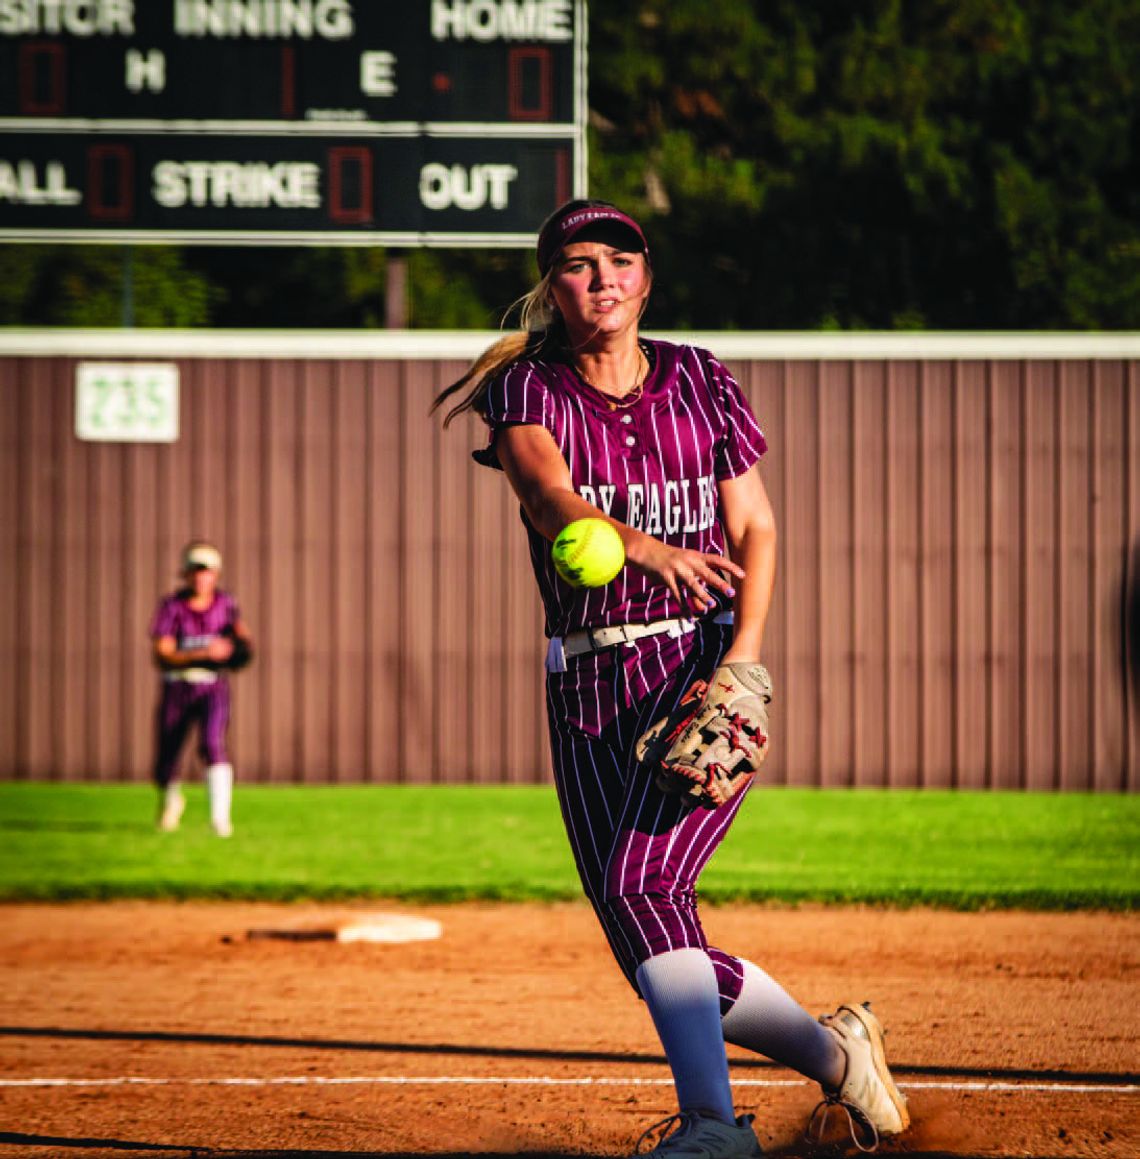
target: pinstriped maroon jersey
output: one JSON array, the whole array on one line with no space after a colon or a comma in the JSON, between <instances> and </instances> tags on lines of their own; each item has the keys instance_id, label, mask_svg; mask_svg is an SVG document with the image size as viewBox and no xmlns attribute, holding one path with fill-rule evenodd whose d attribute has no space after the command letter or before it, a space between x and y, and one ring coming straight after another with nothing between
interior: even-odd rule
<instances>
[{"instance_id":1,"label":"pinstriped maroon jersey","mask_svg":"<svg viewBox=\"0 0 1140 1159\"><path fill-rule=\"evenodd\" d=\"M166 596L161 600L152 618L149 634L152 639L168 636L176 638L178 650L201 649L241 618L235 598L230 593L216 588L211 606L199 612L191 608L188 602L192 592L187 588Z\"/></svg>"},{"instance_id":2,"label":"pinstriped maroon jersey","mask_svg":"<svg viewBox=\"0 0 1140 1159\"><path fill-rule=\"evenodd\" d=\"M576 491L613 518L670 543L703 552L726 553L723 531L718 516L718 481L744 474L766 450L764 434L732 375L711 353L694 346L643 340L652 365L640 399L629 407L612 411L603 397L564 362L523 360L512 365L490 385L487 400L488 448L474 456L483 464L497 466L493 442L500 427L533 423L549 430L567 462ZM578 628L640 623L690 614L663 585L627 565L607 587L580 590L567 585L553 568L549 542L535 530L523 512L533 567L545 609L546 636L563 636Z\"/></svg>"}]
</instances>

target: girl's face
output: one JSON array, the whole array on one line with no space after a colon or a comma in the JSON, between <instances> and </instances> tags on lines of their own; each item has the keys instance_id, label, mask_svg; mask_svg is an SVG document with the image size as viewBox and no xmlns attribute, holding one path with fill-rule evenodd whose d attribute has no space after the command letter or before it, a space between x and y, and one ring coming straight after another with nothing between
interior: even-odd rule
<instances>
[{"instance_id":1,"label":"girl's face","mask_svg":"<svg viewBox=\"0 0 1140 1159\"><path fill-rule=\"evenodd\" d=\"M604 243L587 241L569 243L556 261L551 281L551 293L573 342L578 346L598 336L613 337L631 329L635 332L651 285L651 276L643 253L624 251Z\"/></svg>"},{"instance_id":2,"label":"girl's face","mask_svg":"<svg viewBox=\"0 0 1140 1159\"><path fill-rule=\"evenodd\" d=\"M206 597L212 595L216 589L218 578L217 572L207 568L193 567L186 572L187 583L197 597Z\"/></svg>"}]
</instances>

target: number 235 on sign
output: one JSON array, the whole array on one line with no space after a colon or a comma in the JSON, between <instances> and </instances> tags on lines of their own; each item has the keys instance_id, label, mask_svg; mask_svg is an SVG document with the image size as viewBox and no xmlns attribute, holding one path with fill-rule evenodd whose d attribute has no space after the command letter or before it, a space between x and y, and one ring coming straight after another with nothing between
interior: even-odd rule
<instances>
[{"instance_id":1,"label":"number 235 on sign","mask_svg":"<svg viewBox=\"0 0 1140 1159\"><path fill-rule=\"evenodd\" d=\"M172 363L99 363L79 363L76 374L75 434L81 440L131 442L175 442L179 436L179 367Z\"/></svg>"}]
</instances>

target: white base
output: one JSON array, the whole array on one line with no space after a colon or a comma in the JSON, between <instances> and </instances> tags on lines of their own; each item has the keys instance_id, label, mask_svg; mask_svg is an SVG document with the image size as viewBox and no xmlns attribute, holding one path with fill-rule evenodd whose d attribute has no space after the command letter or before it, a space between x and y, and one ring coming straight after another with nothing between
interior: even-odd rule
<instances>
[{"instance_id":1,"label":"white base","mask_svg":"<svg viewBox=\"0 0 1140 1159\"><path fill-rule=\"evenodd\" d=\"M441 922L407 914L375 914L356 914L324 920L309 920L286 927L253 929L247 931L247 937L260 939L269 938L296 941L336 941L342 943L397 944L438 939L442 933Z\"/></svg>"},{"instance_id":2,"label":"white base","mask_svg":"<svg viewBox=\"0 0 1140 1159\"><path fill-rule=\"evenodd\" d=\"M336 926L336 940L340 942L388 943L393 944L438 939L442 932L442 924L435 920L407 915L385 914L375 914L352 919Z\"/></svg>"}]
</instances>

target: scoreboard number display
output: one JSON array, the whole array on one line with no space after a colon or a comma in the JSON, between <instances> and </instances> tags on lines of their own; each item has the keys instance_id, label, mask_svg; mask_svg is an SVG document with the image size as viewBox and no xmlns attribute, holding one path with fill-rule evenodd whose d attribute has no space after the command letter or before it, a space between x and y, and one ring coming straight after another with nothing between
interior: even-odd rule
<instances>
[{"instance_id":1,"label":"scoreboard number display","mask_svg":"<svg viewBox=\"0 0 1140 1159\"><path fill-rule=\"evenodd\" d=\"M529 246L544 217L562 201L586 194L586 0L211 0L0 0L0 240L212 244L378 244L390 246Z\"/></svg>"}]
</instances>

